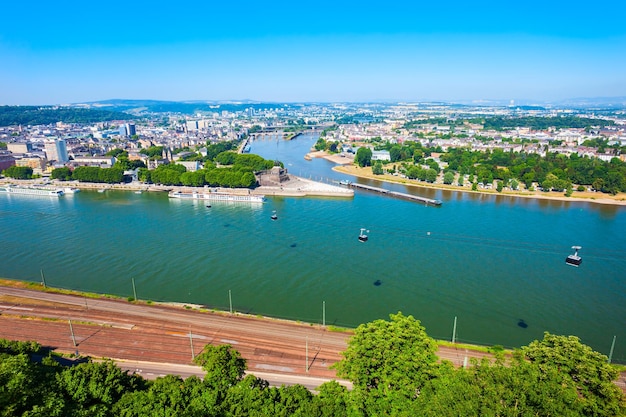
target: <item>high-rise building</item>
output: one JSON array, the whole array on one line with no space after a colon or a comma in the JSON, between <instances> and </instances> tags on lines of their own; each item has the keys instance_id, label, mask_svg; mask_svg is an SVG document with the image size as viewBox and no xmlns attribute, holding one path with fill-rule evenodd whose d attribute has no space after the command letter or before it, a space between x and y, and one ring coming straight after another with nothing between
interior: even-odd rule
<instances>
[{"instance_id":1,"label":"high-rise building","mask_svg":"<svg viewBox=\"0 0 626 417\"><path fill-rule=\"evenodd\" d=\"M120 136L129 137L136 135L136 128L134 123L126 123L119 126L119 132Z\"/></svg>"},{"instance_id":2,"label":"high-rise building","mask_svg":"<svg viewBox=\"0 0 626 417\"><path fill-rule=\"evenodd\" d=\"M49 161L55 161L58 163L66 163L69 159L66 143L65 139L53 139L45 141L44 145L46 156Z\"/></svg>"},{"instance_id":3,"label":"high-rise building","mask_svg":"<svg viewBox=\"0 0 626 417\"><path fill-rule=\"evenodd\" d=\"M191 131L197 131L198 129L198 121L196 120L191 120L186 122L186 129L188 132Z\"/></svg>"}]
</instances>

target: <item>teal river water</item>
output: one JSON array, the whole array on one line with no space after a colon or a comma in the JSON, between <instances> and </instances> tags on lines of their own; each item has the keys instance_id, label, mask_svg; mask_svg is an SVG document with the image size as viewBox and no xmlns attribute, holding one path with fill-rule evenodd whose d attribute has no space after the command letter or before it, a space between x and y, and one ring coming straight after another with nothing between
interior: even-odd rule
<instances>
[{"instance_id":1,"label":"teal river water","mask_svg":"<svg viewBox=\"0 0 626 417\"><path fill-rule=\"evenodd\" d=\"M140 299L193 303L229 310L229 290L235 311L322 323L324 303L326 324L353 326L401 311L419 318L433 338L451 339L455 315L457 319L457 341L517 347L543 337L544 331L575 336L608 356L613 336L617 337L612 361L626 363L626 207L570 202L553 202L428 190L371 182L370 184L441 199L444 205L438 208L357 190L353 199L269 197L263 205L213 203L211 209L200 203L169 199L165 193L87 192L56 198L0 195L0 277L40 282L43 267L47 285L131 297L133 279ZM252 153L283 161L292 174L323 180L350 178L332 171L332 164L324 160L305 161L303 157L316 139L308 135L292 141L264 140L252 143ZM572 245L582 245L583 264L578 269L563 263ZM360 227L369 229L369 242L362 243L357 240ZM276 210L280 219L271 221L271 211Z\"/></svg>"}]
</instances>

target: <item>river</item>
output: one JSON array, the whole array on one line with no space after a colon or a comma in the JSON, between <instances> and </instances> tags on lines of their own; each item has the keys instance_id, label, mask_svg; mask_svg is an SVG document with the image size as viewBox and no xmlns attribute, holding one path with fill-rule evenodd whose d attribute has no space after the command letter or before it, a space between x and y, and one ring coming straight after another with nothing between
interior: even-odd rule
<instances>
[{"instance_id":1,"label":"river","mask_svg":"<svg viewBox=\"0 0 626 417\"><path fill-rule=\"evenodd\" d=\"M548 201L419 189L370 181L366 183L443 200L440 208L357 190L353 199L268 197L265 204L205 204L168 198L165 193L104 192L86 191L58 198L0 195L0 243L2 250L0 277L40 282L42 269L48 286L104 293L128 297L133 295L133 282L139 299L161 301L175 301L249 313L338 326L353 326L401 311L419 319L432 337L451 340L456 316L456 341L517 348L543 336L543 332L578 336L582 341L608 356L613 337L617 337L612 361L626 363L626 238L626 208L581 202ZM316 139L306 134L291 141L271 139L253 141L251 151L266 158L281 160L292 174L323 181L353 178L331 171L333 164L321 158L306 162L303 157ZM582 246L583 263L578 269L563 262L573 244ZM361 244L357 238L360 228L369 229L369 241ZM274 222L269 217L275 209L279 219Z\"/></svg>"}]
</instances>

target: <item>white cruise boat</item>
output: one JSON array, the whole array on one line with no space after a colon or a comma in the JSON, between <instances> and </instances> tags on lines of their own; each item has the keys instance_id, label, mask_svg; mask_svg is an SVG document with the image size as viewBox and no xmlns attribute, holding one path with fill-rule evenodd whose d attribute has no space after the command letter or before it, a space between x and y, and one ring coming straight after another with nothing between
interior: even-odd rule
<instances>
[{"instance_id":1,"label":"white cruise boat","mask_svg":"<svg viewBox=\"0 0 626 417\"><path fill-rule=\"evenodd\" d=\"M21 186L10 184L0 186L0 193L5 193L19 195L26 195L45 196L60 197L64 195L63 189L54 189L43 187L25 186Z\"/></svg>"},{"instance_id":2,"label":"white cruise boat","mask_svg":"<svg viewBox=\"0 0 626 417\"><path fill-rule=\"evenodd\" d=\"M173 191L168 194L170 198L189 199L194 199L215 201L234 202L259 203L263 203L265 199L264 195L241 194L231 193L218 191L200 192L187 192Z\"/></svg>"}]
</instances>

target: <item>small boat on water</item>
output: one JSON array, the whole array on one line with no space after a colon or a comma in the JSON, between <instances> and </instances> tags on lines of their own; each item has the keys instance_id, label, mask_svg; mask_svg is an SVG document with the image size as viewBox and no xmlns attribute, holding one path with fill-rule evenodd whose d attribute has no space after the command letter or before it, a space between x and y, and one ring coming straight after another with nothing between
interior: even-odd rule
<instances>
[{"instance_id":1,"label":"small boat on water","mask_svg":"<svg viewBox=\"0 0 626 417\"><path fill-rule=\"evenodd\" d=\"M273 220L277 220L278 216L277 218L276 210L274 210L273 213L270 218Z\"/></svg>"},{"instance_id":2,"label":"small boat on water","mask_svg":"<svg viewBox=\"0 0 626 417\"><path fill-rule=\"evenodd\" d=\"M368 239L368 235L363 232L365 232L369 233L369 230L364 229L366 228L361 228L360 231L360 235L359 233L358 240L361 242L366 242Z\"/></svg>"},{"instance_id":3,"label":"small boat on water","mask_svg":"<svg viewBox=\"0 0 626 417\"><path fill-rule=\"evenodd\" d=\"M580 246L572 246L572 249L575 251L574 254L568 255L565 261L567 263L566 264L577 267L582 263L582 258L578 255L578 251L583 248Z\"/></svg>"}]
</instances>

